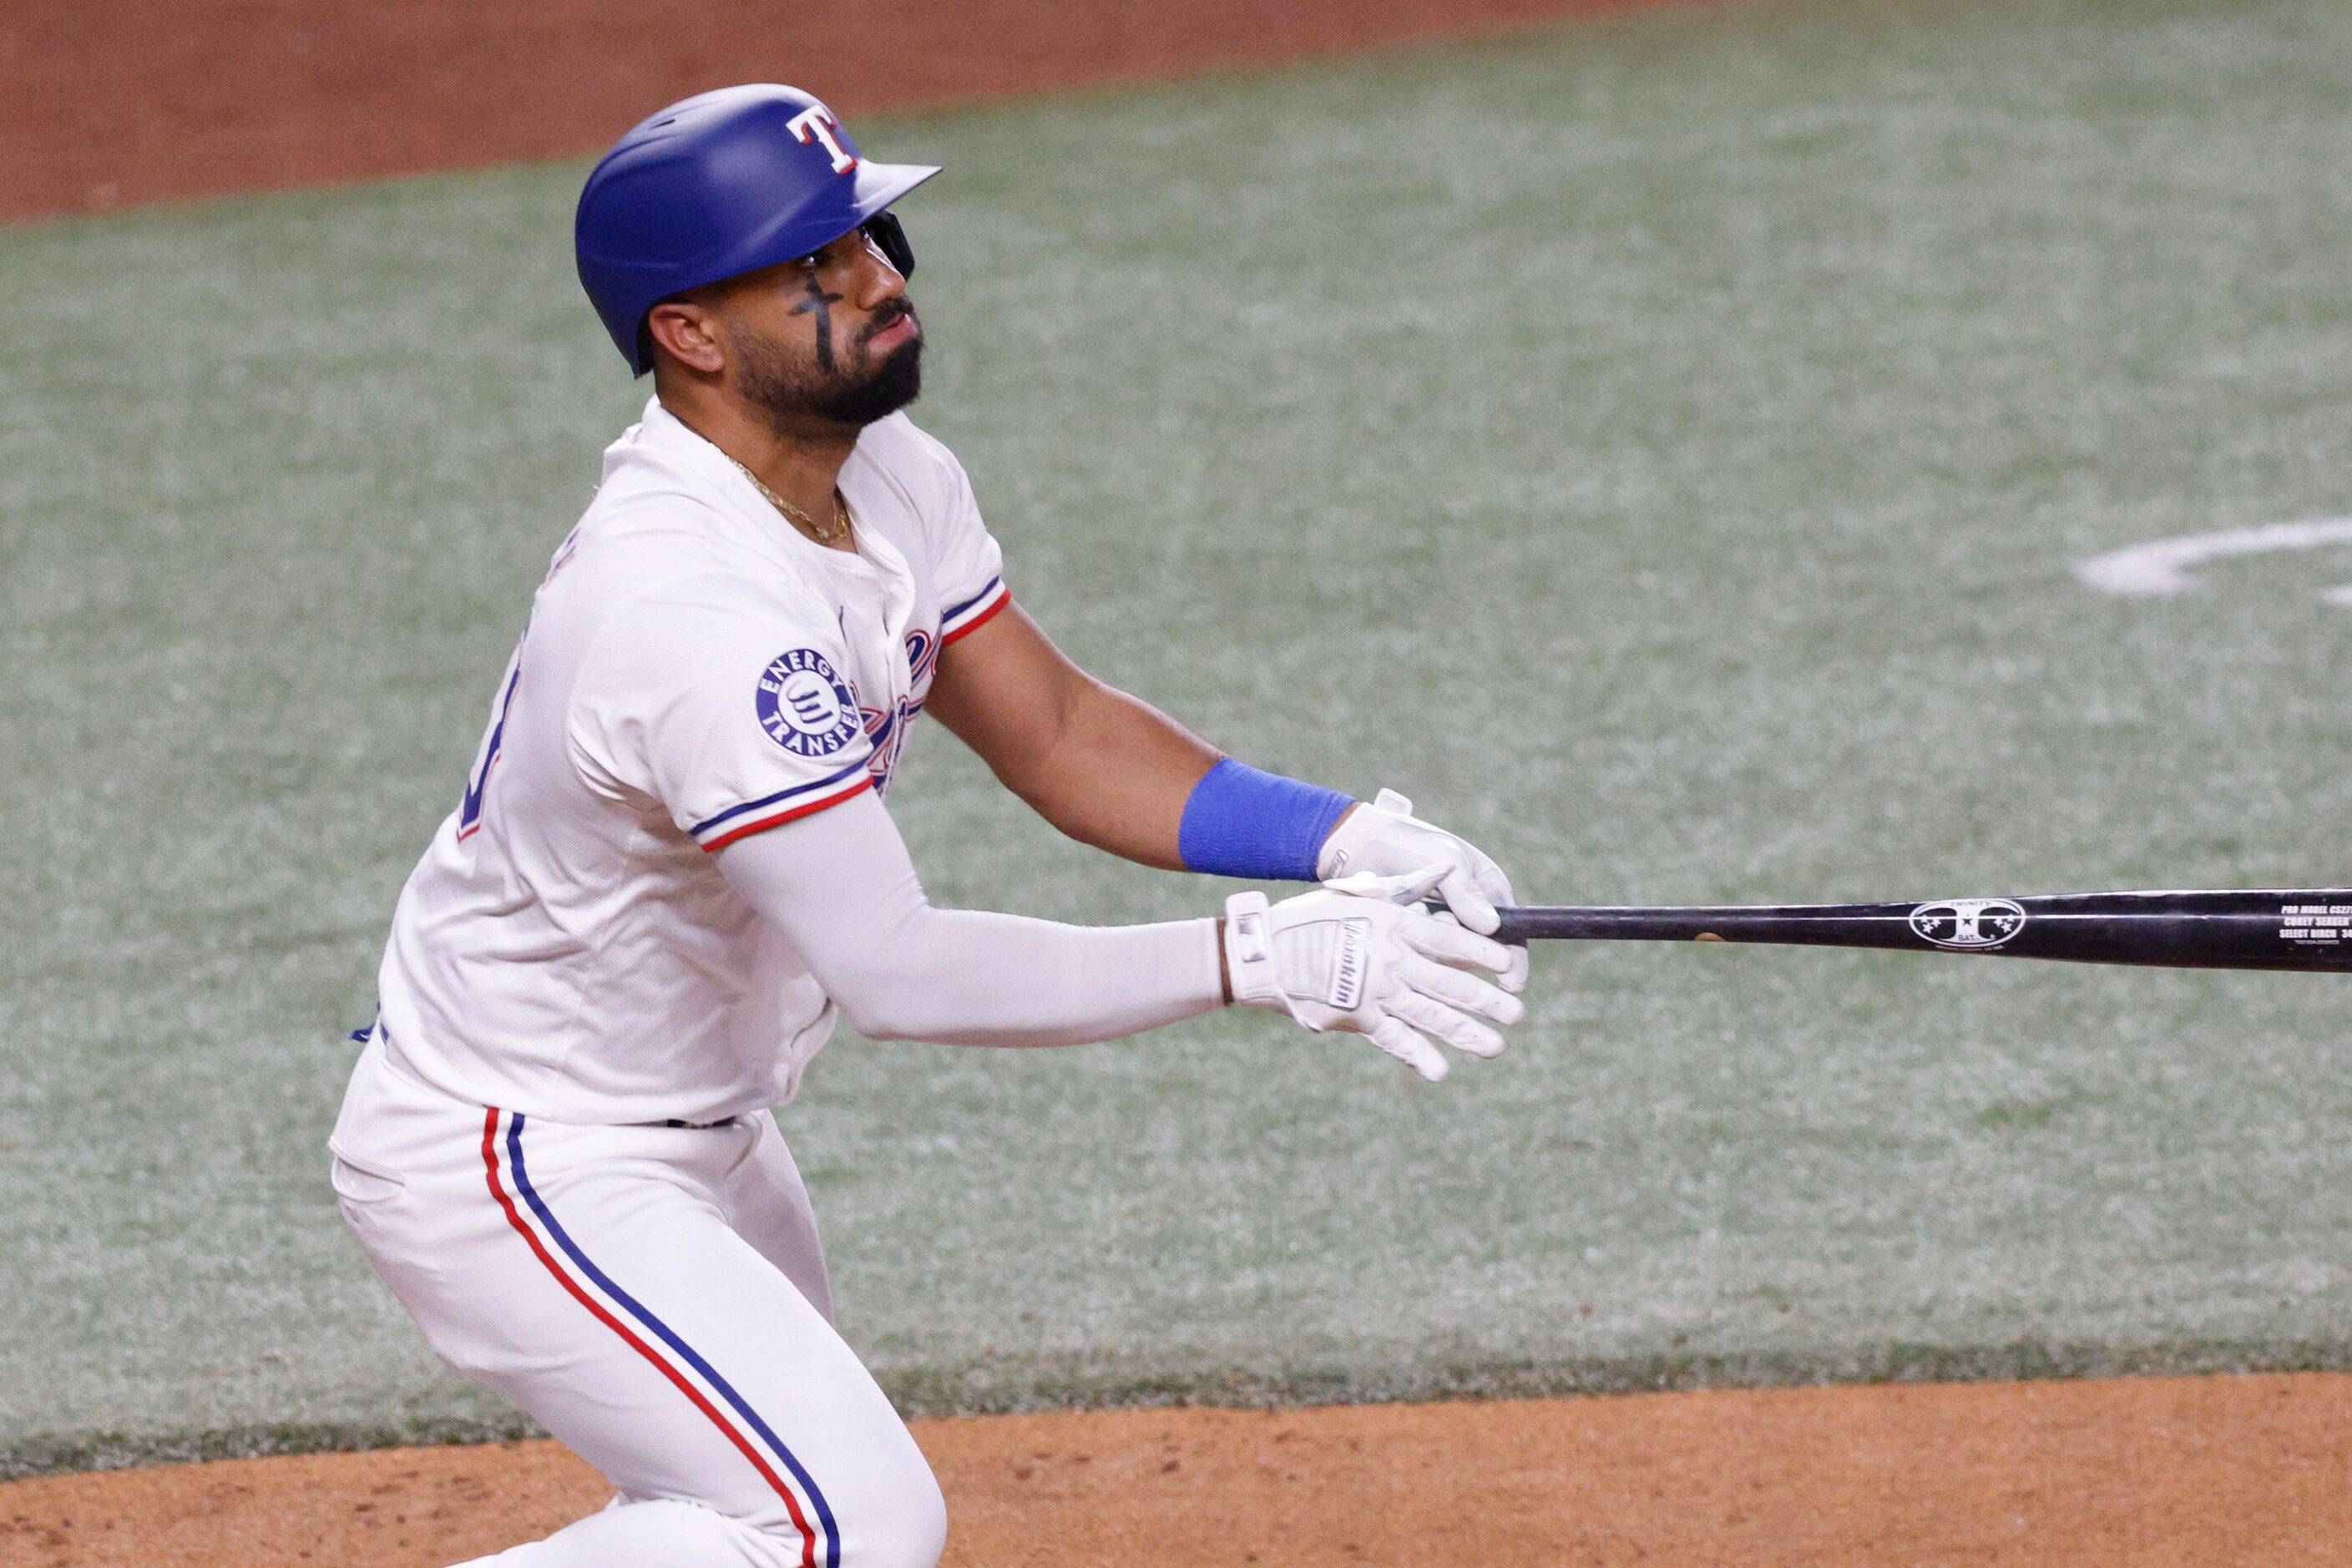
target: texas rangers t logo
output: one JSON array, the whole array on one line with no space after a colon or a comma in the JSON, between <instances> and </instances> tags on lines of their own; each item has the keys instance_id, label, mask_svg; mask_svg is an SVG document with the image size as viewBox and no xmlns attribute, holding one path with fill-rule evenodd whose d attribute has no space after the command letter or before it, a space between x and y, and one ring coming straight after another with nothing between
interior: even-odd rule
<instances>
[{"instance_id":1,"label":"texas rangers t logo","mask_svg":"<svg viewBox=\"0 0 2352 1568\"><path fill-rule=\"evenodd\" d=\"M857 702L827 660L814 649L799 648L783 654L771 663L759 679L755 705L761 727L780 746L799 757L814 758L840 751L863 733Z\"/></svg>"},{"instance_id":2,"label":"texas rangers t logo","mask_svg":"<svg viewBox=\"0 0 2352 1568\"><path fill-rule=\"evenodd\" d=\"M800 143L808 144L814 140L823 145L831 155L833 171L836 174L847 174L858 165L857 155L845 148L833 133L837 122L826 109L820 105L812 107L792 117L786 125Z\"/></svg>"}]
</instances>

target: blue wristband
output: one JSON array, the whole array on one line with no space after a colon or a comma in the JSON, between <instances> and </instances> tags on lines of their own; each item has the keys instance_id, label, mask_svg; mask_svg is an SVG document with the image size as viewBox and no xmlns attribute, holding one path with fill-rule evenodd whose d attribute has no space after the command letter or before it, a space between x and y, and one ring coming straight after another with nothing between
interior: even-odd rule
<instances>
[{"instance_id":1,"label":"blue wristband","mask_svg":"<svg viewBox=\"0 0 2352 1568\"><path fill-rule=\"evenodd\" d=\"M1354 801L1343 794L1259 770L1228 758L1220 761L1195 784L1185 804L1180 826L1179 853L1187 870L1237 878L1314 881L1323 841Z\"/></svg>"}]
</instances>

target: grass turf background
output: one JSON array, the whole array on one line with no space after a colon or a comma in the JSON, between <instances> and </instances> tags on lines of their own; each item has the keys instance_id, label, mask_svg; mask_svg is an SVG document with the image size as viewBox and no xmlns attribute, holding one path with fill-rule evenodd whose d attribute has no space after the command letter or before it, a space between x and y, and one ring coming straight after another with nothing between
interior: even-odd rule
<instances>
[{"instance_id":1,"label":"grass turf background","mask_svg":"<svg viewBox=\"0 0 2352 1568\"><path fill-rule=\"evenodd\" d=\"M922 419L966 458L1024 601L1080 659L1255 762L1364 792L1388 783L1492 847L1535 898L1667 901L2346 881L2347 752L2345 553L2233 563L2180 600L2110 603L2074 582L2069 560L2142 538L2352 510L2352 13L2329 2L1763 3L1337 66L863 127L877 153L950 164L909 205L933 349ZM1171 1396L1296 1397L2352 1361L2352 1108L2341 982L1776 952L1547 950L1514 1054L1429 1091L1365 1047L1233 1016L1129 1044L1028 1057L837 1041L786 1122L825 1221L845 1331L913 1408ZM636 403L569 277L570 165L0 230L0 1468L515 1429L504 1407L437 1369L340 1228L320 1154L396 887L456 793L530 590ZM893 803L940 899L1094 921L1203 911L1221 888L1127 868L1055 839L938 731L920 739Z\"/></svg>"}]
</instances>

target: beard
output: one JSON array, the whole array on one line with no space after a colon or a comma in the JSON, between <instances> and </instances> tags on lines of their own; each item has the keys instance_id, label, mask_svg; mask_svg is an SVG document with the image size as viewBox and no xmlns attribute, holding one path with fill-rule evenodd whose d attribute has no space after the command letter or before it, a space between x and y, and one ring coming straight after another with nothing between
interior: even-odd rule
<instances>
[{"instance_id":1,"label":"beard","mask_svg":"<svg viewBox=\"0 0 2352 1568\"><path fill-rule=\"evenodd\" d=\"M842 425L863 427L904 408L920 396L920 338L908 341L876 362L868 355L861 355L871 368L861 381L840 383L821 395L812 406L814 413Z\"/></svg>"},{"instance_id":2,"label":"beard","mask_svg":"<svg viewBox=\"0 0 2352 1568\"><path fill-rule=\"evenodd\" d=\"M851 342L849 353L830 364L794 353L772 339L730 323L727 330L742 394L781 431L803 427L810 418L859 429L905 407L919 397L922 339L918 335L877 359L867 348L872 338L914 312L900 300L896 310L882 306Z\"/></svg>"}]
</instances>

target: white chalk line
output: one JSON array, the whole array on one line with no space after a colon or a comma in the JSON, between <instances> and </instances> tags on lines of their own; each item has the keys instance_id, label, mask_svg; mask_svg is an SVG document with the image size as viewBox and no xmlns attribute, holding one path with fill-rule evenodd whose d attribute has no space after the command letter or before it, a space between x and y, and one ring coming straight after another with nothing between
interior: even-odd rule
<instances>
[{"instance_id":1,"label":"white chalk line","mask_svg":"<svg viewBox=\"0 0 2352 1568\"><path fill-rule=\"evenodd\" d=\"M2352 543L2352 517L2236 528L2132 545L2074 563L2073 571L2081 581L2097 591L2119 597L2170 597L2195 588L2200 581L2190 569L2215 560ZM2324 591L2320 596L2329 603L2352 607L2352 584Z\"/></svg>"}]
</instances>

